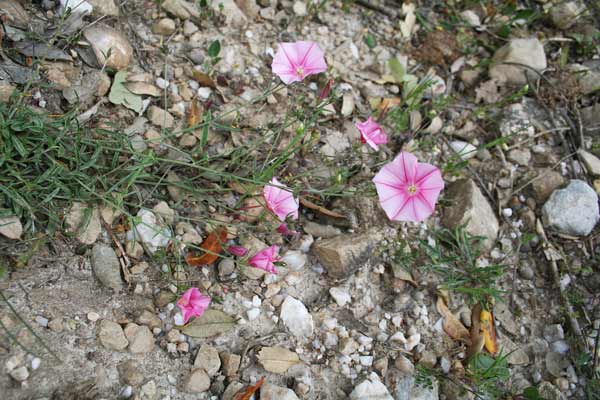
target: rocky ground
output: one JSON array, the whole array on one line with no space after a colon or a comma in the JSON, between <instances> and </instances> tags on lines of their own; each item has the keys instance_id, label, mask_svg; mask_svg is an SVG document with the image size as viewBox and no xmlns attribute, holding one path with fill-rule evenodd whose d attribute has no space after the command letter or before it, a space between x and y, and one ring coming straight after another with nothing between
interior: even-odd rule
<instances>
[{"instance_id":1,"label":"rocky ground","mask_svg":"<svg viewBox=\"0 0 600 400\"><path fill-rule=\"evenodd\" d=\"M600 324L600 213L600 106L599 9L590 2L569 1L455 2L307 2L286 0L162 1L137 0L37 1L0 0L2 19L0 176L0 386L3 399L239 399L258 383L254 399L600 399L598 355ZM435 214L422 223L391 223L380 208L371 179L377 171L403 149L442 169L445 185ZM227 226L227 244L245 246L253 253L272 244L280 244L283 263L275 276L253 268L225 252L210 266L194 267L185 261L218 226ZM324 51L329 70L298 84L283 86L269 68L278 43L313 39ZM260 192L272 176L279 176L303 198L296 236L282 236L263 207ZM186 327L175 326L176 300L191 285L213 298L205 315ZM361 144L354 122L375 114L392 139L377 152ZM331 92L318 99L331 78Z\"/></svg>"}]
</instances>

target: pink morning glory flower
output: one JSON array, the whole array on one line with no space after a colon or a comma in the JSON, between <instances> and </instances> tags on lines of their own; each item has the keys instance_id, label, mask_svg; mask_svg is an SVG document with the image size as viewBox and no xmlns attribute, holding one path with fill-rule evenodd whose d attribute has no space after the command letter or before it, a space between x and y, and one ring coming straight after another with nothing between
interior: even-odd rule
<instances>
[{"instance_id":1,"label":"pink morning glory flower","mask_svg":"<svg viewBox=\"0 0 600 400\"><path fill-rule=\"evenodd\" d=\"M211 298L207 296L201 294L198 288L192 287L185 291L176 304L180 308L183 318L183 324L187 323L191 316L200 317L208 307L211 302Z\"/></svg>"},{"instance_id":2,"label":"pink morning glory flower","mask_svg":"<svg viewBox=\"0 0 600 400\"><path fill-rule=\"evenodd\" d=\"M282 184L274 177L264 188L263 193L267 208L277 216L279 220L283 222L286 218L290 217L295 220L298 219L298 212L299 204L298 199L294 198L292 193L286 186Z\"/></svg>"},{"instance_id":3,"label":"pink morning glory flower","mask_svg":"<svg viewBox=\"0 0 600 400\"><path fill-rule=\"evenodd\" d=\"M241 257L245 256L248 252L248 249L244 247L240 246L229 246L228 248L228 252L236 256Z\"/></svg>"},{"instance_id":4,"label":"pink morning glory flower","mask_svg":"<svg viewBox=\"0 0 600 400\"><path fill-rule=\"evenodd\" d=\"M373 179L376 187L380 203L390 220L397 221L422 221L434 212L436 202L440 192L445 186L439 169L431 164L418 162L417 158L412 154L407 152L401 152L392 162L385 165Z\"/></svg>"},{"instance_id":5,"label":"pink morning glory flower","mask_svg":"<svg viewBox=\"0 0 600 400\"><path fill-rule=\"evenodd\" d=\"M248 261L251 266L257 268L264 270L270 273L276 274L277 272L275 268L274 262L279 261L278 251L279 253L279 246L274 245L260 251L250 258Z\"/></svg>"},{"instance_id":6,"label":"pink morning glory flower","mask_svg":"<svg viewBox=\"0 0 600 400\"><path fill-rule=\"evenodd\" d=\"M370 146L375 150L378 150L378 144L385 144L388 142L388 138L382 127L370 117L366 121L362 122L357 122L355 125L359 131L361 135L360 139L362 143L366 143Z\"/></svg>"},{"instance_id":7,"label":"pink morning glory flower","mask_svg":"<svg viewBox=\"0 0 600 400\"><path fill-rule=\"evenodd\" d=\"M283 82L287 84L303 80L306 76L323 72L327 70L327 66L324 58L324 54L316 42L308 41L300 41L293 43L281 43L275 56L272 63L272 72L280 77Z\"/></svg>"},{"instance_id":8,"label":"pink morning glory flower","mask_svg":"<svg viewBox=\"0 0 600 400\"><path fill-rule=\"evenodd\" d=\"M288 225L284 223L280 224L276 231L284 236L289 236L294 238L298 238L300 236L300 232L289 229Z\"/></svg>"}]
</instances>

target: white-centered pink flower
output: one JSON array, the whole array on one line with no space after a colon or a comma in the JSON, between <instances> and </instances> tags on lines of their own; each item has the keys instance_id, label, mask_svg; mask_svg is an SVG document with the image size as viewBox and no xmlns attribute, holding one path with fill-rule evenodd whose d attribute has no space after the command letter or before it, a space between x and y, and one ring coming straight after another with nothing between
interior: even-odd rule
<instances>
[{"instance_id":1,"label":"white-centered pink flower","mask_svg":"<svg viewBox=\"0 0 600 400\"><path fill-rule=\"evenodd\" d=\"M274 245L260 251L253 256L248 260L249 264L253 267L264 270L270 273L276 274L275 264L273 264L281 259L278 254L279 250L279 246Z\"/></svg>"},{"instance_id":2,"label":"white-centered pink flower","mask_svg":"<svg viewBox=\"0 0 600 400\"><path fill-rule=\"evenodd\" d=\"M366 143L370 146L375 150L378 150L378 144L387 144L388 140L387 135L381 126L370 117L366 121L362 122L357 122L355 125L359 131L361 135L360 139L362 143Z\"/></svg>"},{"instance_id":3,"label":"white-centered pink flower","mask_svg":"<svg viewBox=\"0 0 600 400\"><path fill-rule=\"evenodd\" d=\"M407 152L401 152L392 162L385 165L373 179L378 193L380 203L390 220L397 221L422 221L433 213L439 194L444 187L444 182L439 169L431 164L418 162L417 158L412 154Z\"/></svg>"},{"instance_id":4,"label":"white-centered pink flower","mask_svg":"<svg viewBox=\"0 0 600 400\"><path fill-rule=\"evenodd\" d=\"M310 41L301 41L292 43L281 43L274 57L272 64L272 72L280 77L285 84L301 81L307 76L323 72L327 70L324 54L317 43Z\"/></svg>"},{"instance_id":5,"label":"white-centered pink flower","mask_svg":"<svg viewBox=\"0 0 600 400\"><path fill-rule=\"evenodd\" d=\"M268 209L276 215L279 220L283 222L287 217L295 220L298 219L298 215L299 203L297 198L294 198L291 190L281 183L275 177L263 188L263 195Z\"/></svg>"},{"instance_id":6,"label":"white-centered pink flower","mask_svg":"<svg viewBox=\"0 0 600 400\"><path fill-rule=\"evenodd\" d=\"M183 318L183 324L187 323L192 316L199 317L201 316L211 303L211 298L201 294L198 288L192 287L185 291L176 304L180 308Z\"/></svg>"}]
</instances>

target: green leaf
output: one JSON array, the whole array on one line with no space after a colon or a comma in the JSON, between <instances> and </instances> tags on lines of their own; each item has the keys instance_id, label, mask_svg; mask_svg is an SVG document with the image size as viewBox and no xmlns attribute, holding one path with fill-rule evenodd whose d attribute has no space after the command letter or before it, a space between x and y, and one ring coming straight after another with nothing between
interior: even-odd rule
<instances>
[{"instance_id":1,"label":"green leaf","mask_svg":"<svg viewBox=\"0 0 600 400\"><path fill-rule=\"evenodd\" d=\"M208 53L209 57L214 58L218 56L221 50L221 45L219 40L215 40L209 45L208 49Z\"/></svg>"},{"instance_id":2,"label":"green leaf","mask_svg":"<svg viewBox=\"0 0 600 400\"><path fill-rule=\"evenodd\" d=\"M367 46L371 49L375 47L376 45L376 41L375 37L371 34L369 32L364 38L364 40Z\"/></svg>"},{"instance_id":3,"label":"green leaf","mask_svg":"<svg viewBox=\"0 0 600 400\"><path fill-rule=\"evenodd\" d=\"M235 324L234 318L221 311L209 309L205 311L201 317L195 319L181 329L182 333L192 337L201 338L205 338L217 335L229 331Z\"/></svg>"},{"instance_id":4,"label":"green leaf","mask_svg":"<svg viewBox=\"0 0 600 400\"><path fill-rule=\"evenodd\" d=\"M116 73L113 82L109 96L109 101L116 105L122 105L138 113L142 110L143 105L141 96L133 94L123 85L127 77L127 72L123 70Z\"/></svg>"},{"instance_id":5,"label":"green leaf","mask_svg":"<svg viewBox=\"0 0 600 400\"><path fill-rule=\"evenodd\" d=\"M397 58L393 57L389 59L388 63L393 77L397 84L398 83L402 83L405 74L405 70L403 66Z\"/></svg>"},{"instance_id":6,"label":"green leaf","mask_svg":"<svg viewBox=\"0 0 600 400\"><path fill-rule=\"evenodd\" d=\"M529 387L523 390L522 396L527 400L543 400L543 399L540 395L538 389L534 387Z\"/></svg>"}]
</instances>

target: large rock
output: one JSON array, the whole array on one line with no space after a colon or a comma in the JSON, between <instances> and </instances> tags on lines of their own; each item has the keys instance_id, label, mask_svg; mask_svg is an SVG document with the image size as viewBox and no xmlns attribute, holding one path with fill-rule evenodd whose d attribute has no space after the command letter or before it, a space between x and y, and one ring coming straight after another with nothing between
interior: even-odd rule
<instances>
[{"instance_id":1,"label":"large rock","mask_svg":"<svg viewBox=\"0 0 600 400\"><path fill-rule=\"evenodd\" d=\"M261 400L298 400L298 398L294 392L290 389L274 385L269 383L265 383L261 388L260 397Z\"/></svg>"},{"instance_id":2,"label":"large rock","mask_svg":"<svg viewBox=\"0 0 600 400\"><path fill-rule=\"evenodd\" d=\"M535 71L539 72L547 67L546 57L542 43L536 38L530 38L526 39L513 39L508 43L496 51L493 57L489 72L490 77L499 81L508 83L521 85L527 83L528 79L535 80L539 78ZM528 67L528 68L508 63L522 64Z\"/></svg>"},{"instance_id":3,"label":"large rock","mask_svg":"<svg viewBox=\"0 0 600 400\"><path fill-rule=\"evenodd\" d=\"M496 216L490 205L473 180L469 179L463 179L455 182L448 186L446 193L446 198L450 204L444 209L442 221L443 225L450 229L465 225L465 231L474 236L482 236L486 238L482 244L484 250L489 251L493 246L498 234L499 226Z\"/></svg>"},{"instance_id":4,"label":"large rock","mask_svg":"<svg viewBox=\"0 0 600 400\"><path fill-rule=\"evenodd\" d=\"M293 335L297 337L303 337L308 338L313 335L314 328L314 324L312 316L308 311L302 302L290 296L287 296L283 303L281 309L280 317L284 324Z\"/></svg>"},{"instance_id":5,"label":"large rock","mask_svg":"<svg viewBox=\"0 0 600 400\"><path fill-rule=\"evenodd\" d=\"M542 210L543 220L547 226L561 233L578 236L585 236L590 233L600 218L598 202L598 196L592 187L583 181L579 180L572 180L567 187L555 191L544 205Z\"/></svg>"},{"instance_id":6,"label":"large rock","mask_svg":"<svg viewBox=\"0 0 600 400\"><path fill-rule=\"evenodd\" d=\"M350 394L349 399L352 400L394 400L386 387L378 378L376 374L372 373L369 379L367 379L358 384Z\"/></svg>"},{"instance_id":7,"label":"large rock","mask_svg":"<svg viewBox=\"0 0 600 400\"><path fill-rule=\"evenodd\" d=\"M98 338L101 344L106 348L112 350L122 350L126 348L129 344L123 330L120 325L116 323L109 320L101 320L99 328Z\"/></svg>"},{"instance_id":8,"label":"large rock","mask_svg":"<svg viewBox=\"0 0 600 400\"><path fill-rule=\"evenodd\" d=\"M91 265L94 274L102 285L113 289L117 291L123 289L123 284L120 273L121 267L115 251L109 246L102 244L97 244L92 248Z\"/></svg>"},{"instance_id":9,"label":"large rock","mask_svg":"<svg viewBox=\"0 0 600 400\"><path fill-rule=\"evenodd\" d=\"M352 235L341 235L328 239L319 240L314 243L313 250L320 263L327 269L329 276L335 279L342 279L347 278L363 265L369 259L381 238L381 234L372 232L371 233Z\"/></svg>"}]
</instances>

